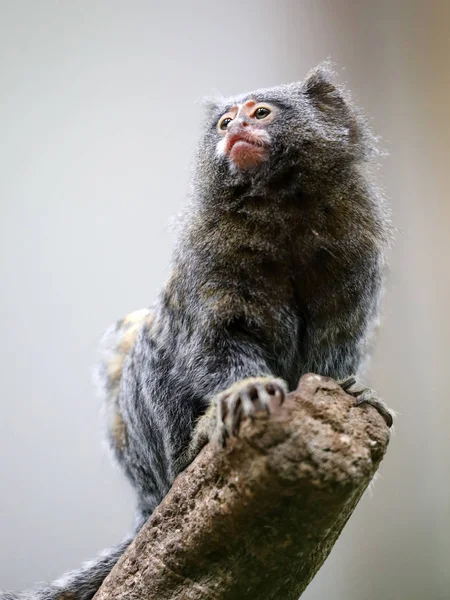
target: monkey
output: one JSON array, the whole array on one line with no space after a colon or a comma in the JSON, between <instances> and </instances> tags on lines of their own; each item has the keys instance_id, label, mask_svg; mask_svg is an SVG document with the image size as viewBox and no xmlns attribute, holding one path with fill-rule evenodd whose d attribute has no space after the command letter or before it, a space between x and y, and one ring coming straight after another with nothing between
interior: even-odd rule
<instances>
[{"instance_id":1,"label":"monkey","mask_svg":"<svg viewBox=\"0 0 450 600\"><path fill-rule=\"evenodd\" d=\"M391 427L392 413L373 391L358 384L379 319L386 276L387 255L392 239L392 227L385 199L372 173L379 155L378 142L361 111L355 105L344 86L338 84L331 65L323 62L301 81L263 89L229 98L215 98L206 102L204 124L194 161L189 203L182 217L168 280L152 306L130 314L110 328L103 338L98 378L103 399L107 437L112 454L136 492L136 523L133 532L116 547L105 551L93 561L53 582L23 593L0 592L0 600L89 600L170 488L174 480L208 441L224 445L229 437L239 435L240 420L258 410L270 410L273 397L281 403L289 390L295 389L301 375L311 372L337 379L357 403L371 403Z\"/></svg>"}]
</instances>

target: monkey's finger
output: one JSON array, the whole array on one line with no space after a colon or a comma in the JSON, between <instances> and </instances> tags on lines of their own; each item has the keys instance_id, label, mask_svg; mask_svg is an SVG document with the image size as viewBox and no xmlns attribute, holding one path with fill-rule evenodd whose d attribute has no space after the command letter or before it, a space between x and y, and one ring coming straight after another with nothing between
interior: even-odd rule
<instances>
[{"instance_id":1,"label":"monkey's finger","mask_svg":"<svg viewBox=\"0 0 450 600\"><path fill-rule=\"evenodd\" d=\"M377 398L369 395L368 397L366 393L362 393L361 397L356 398L355 405L358 406L364 403L370 404L372 406L379 412L386 422L389 428L391 428L393 424L394 418L394 414L382 401Z\"/></svg>"},{"instance_id":2,"label":"monkey's finger","mask_svg":"<svg viewBox=\"0 0 450 600\"><path fill-rule=\"evenodd\" d=\"M338 382L340 386L344 391L349 392L352 387L357 383L357 381L356 377L352 376Z\"/></svg>"},{"instance_id":3,"label":"monkey's finger","mask_svg":"<svg viewBox=\"0 0 450 600\"><path fill-rule=\"evenodd\" d=\"M228 396L226 404L227 404L227 414L224 420L224 423L227 430L231 435L237 435L238 427L240 419L240 412L242 411L240 394L235 393Z\"/></svg>"},{"instance_id":4,"label":"monkey's finger","mask_svg":"<svg viewBox=\"0 0 450 600\"><path fill-rule=\"evenodd\" d=\"M273 394L269 393L268 389L269 389L270 384L266 386L266 384L257 384L258 401L258 405L255 410L265 410L269 414L271 411L271 401L273 397Z\"/></svg>"},{"instance_id":5,"label":"monkey's finger","mask_svg":"<svg viewBox=\"0 0 450 600\"><path fill-rule=\"evenodd\" d=\"M242 391L240 395L242 403L242 407L245 415L249 417L253 421L255 410L255 403L253 399L252 401L252 396L257 396L257 386L244 391Z\"/></svg>"}]
</instances>

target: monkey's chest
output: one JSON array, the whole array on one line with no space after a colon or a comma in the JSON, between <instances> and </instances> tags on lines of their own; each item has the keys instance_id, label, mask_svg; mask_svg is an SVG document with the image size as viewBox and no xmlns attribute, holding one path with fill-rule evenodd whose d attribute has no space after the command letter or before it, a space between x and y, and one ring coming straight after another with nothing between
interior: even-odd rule
<instances>
[{"instance_id":1,"label":"monkey's chest","mask_svg":"<svg viewBox=\"0 0 450 600\"><path fill-rule=\"evenodd\" d=\"M250 247L248 242L241 245L235 245L226 252L220 251L209 257L208 264L203 265L203 276L196 292L201 311L207 319L215 323L227 323L239 321L254 327L270 329L274 327L288 307L292 308L294 303L294 290L288 262L282 260L277 256L263 248L255 249L254 244Z\"/></svg>"}]
</instances>

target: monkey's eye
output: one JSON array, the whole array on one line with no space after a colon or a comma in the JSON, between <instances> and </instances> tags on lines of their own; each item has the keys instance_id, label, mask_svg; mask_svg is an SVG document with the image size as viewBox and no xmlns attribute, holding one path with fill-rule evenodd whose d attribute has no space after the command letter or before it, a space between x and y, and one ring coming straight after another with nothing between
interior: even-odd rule
<instances>
[{"instance_id":1,"label":"monkey's eye","mask_svg":"<svg viewBox=\"0 0 450 600\"><path fill-rule=\"evenodd\" d=\"M232 120L232 118L228 116L224 116L226 117L222 117L220 121L219 120L218 128L223 131L225 131Z\"/></svg>"},{"instance_id":2,"label":"monkey's eye","mask_svg":"<svg viewBox=\"0 0 450 600\"><path fill-rule=\"evenodd\" d=\"M269 115L271 114L271 110L269 108L261 106L256 109L253 115L255 118L260 120L265 118Z\"/></svg>"}]
</instances>

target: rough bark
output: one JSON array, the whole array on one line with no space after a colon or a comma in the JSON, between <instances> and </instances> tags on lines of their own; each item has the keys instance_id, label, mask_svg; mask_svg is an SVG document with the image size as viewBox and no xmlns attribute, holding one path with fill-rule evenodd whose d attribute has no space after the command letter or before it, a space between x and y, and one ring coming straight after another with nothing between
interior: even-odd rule
<instances>
[{"instance_id":1,"label":"rough bark","mask_svg":"<svg viewBox=\"0 0 450 600\"><path fill-rule=\"evenodd\" d=\"M266 600L297 600L325 560L383 457L389 440L389 431L382 417L370 406L355 407L353 398L344 393L332 379L305 374L296 390L270 416L260 412L254 421L242 421L239 437L229 439L225 449L210 444L204 448L195 461L176 480L170 492L154 513L98 592L94 600Z\"/></svg>"}]
</instances>

